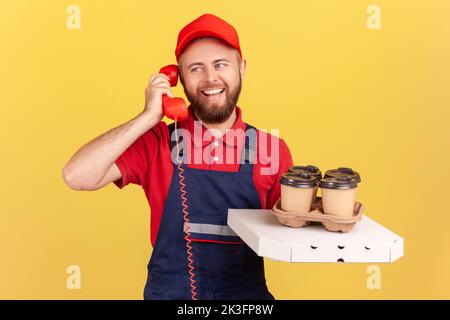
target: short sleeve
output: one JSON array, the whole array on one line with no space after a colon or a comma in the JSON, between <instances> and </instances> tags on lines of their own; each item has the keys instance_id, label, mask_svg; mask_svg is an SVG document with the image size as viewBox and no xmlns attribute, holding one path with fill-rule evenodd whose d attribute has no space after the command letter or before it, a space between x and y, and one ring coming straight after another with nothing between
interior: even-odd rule
<instances>
[{"instance_id":1,"label":"short sleeve","mask_svg":"<svg viewBox=\"0 0 450 320\"><path fill-rule=\"evenodd\" d=\"M142 185L146 184L146 180L148 179L148 170L150 162L158 146L157 139L153 131L149 129L148 131L135 140L115 161L115 162L123 177L113 182L117 187L121 189L130 183L133 184Z\"/></svg>"}]
</instances>

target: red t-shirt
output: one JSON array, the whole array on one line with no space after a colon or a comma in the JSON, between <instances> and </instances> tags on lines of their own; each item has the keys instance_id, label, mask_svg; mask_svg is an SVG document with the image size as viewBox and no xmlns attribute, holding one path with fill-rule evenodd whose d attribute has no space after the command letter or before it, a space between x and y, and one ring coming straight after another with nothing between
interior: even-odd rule
<instances>
[{"instance_id":1,"label":"red t-shirt","mask_svg":"<svg viewBox=\"0 0 450 320\"><path fill-rule=\"evenodd\" d=\"M113 183L121 189L129 183L141 185L144 191L151 210L150 228L151 244L154 246L163 212L165 202L173 173L173 164L169 141L169 132L167 124L162 121L139 137L115 162L122 174L122 178ZM241 135L234 139L228 132L220 138L216 139L207 130L195 117L189 107L189 114L187 119L178 123L178 127L188 131L191 139L184 139L185 147L184 151L191 163L187 163L187 167L196 169L235 172L239 171L239 161L243 146L245 137ZM292 164L292 158L286 143L281 139L275 136L257 129L256 140L257 138L256 159L253 170L253 179L255 187L259 195L262 208L272 208L280 196L280 186L279 181L281 174L286 172ZM236 107L236 120L232 129L242 129L245 133L245 124L242 119L242 113L240 108ZM272 152L272 148L278 148L278 155ZM228 161L232 158L237 161Z\"/></svg>"}]
</instances>

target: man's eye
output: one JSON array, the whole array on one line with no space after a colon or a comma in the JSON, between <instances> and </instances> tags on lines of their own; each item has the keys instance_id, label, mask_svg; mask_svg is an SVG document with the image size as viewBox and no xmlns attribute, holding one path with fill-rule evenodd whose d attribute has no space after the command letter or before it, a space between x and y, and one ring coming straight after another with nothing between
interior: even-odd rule
<instances>
[{"instance_id":1,"label":"man's eye","mask_svg":"<svg viewBox=\"0 0 450 320\"><path fill-rule=\"evenodd\" d=\"M199 67L195 67L191 69L191 72L195 72L199 70L201 68Z\"/></svg>"},{"instance_id":2,"label":"man's eye","mask_svg":"<svg viewBox=\"0 0 450 320\"><path fill-rule=\"evenodd\" d=\"M219 68L221 68L225 66L225 64L223 63L219 63L215 65L217 66L215 67L219 66Z\"/></svg>"}]
</instances>

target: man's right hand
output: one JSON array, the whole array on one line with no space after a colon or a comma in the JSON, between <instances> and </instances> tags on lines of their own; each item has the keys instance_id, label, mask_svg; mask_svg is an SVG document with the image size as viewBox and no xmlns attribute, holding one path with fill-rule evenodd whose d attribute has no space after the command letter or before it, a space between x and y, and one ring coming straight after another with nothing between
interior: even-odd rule
<instances>
[{"instance_id":1,"label":"man's right hand","mask_svg":"<svg viewBox=\"0 0 450 320\"><path fill-rule=\"evenodd\" d=\"M173 95L170 89L169 77L162 73L158 73L151 76L149 80L147 88L145 90L145 107L144 112L152 117L157 118L159 122L164 116L162 106L162 95L165 94L172 98Z\"/></svg>"}]
</instances>

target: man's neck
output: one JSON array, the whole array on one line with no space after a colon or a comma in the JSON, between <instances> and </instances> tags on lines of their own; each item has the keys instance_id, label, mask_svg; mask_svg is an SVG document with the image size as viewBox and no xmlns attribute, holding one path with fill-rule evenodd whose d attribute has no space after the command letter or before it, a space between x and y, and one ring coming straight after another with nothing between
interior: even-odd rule
<instances>
[{"instance_id":1,"label":"man's neck","mask_svg":"<svg viewBox=\"0 0 450 320\"><path fill-rule=\"evenodd\" d=\"M236 107L230 116L227 120L221 123L217 124L213 124L202 122L203 126L209 130L212 129L216 129L211 132L218 138L222 136L226 133L226 130L232 128L237 117L236 111ZM218 131L219 131L220 135L218 136L214 133Z\"/></svg>"}]
</instances>

